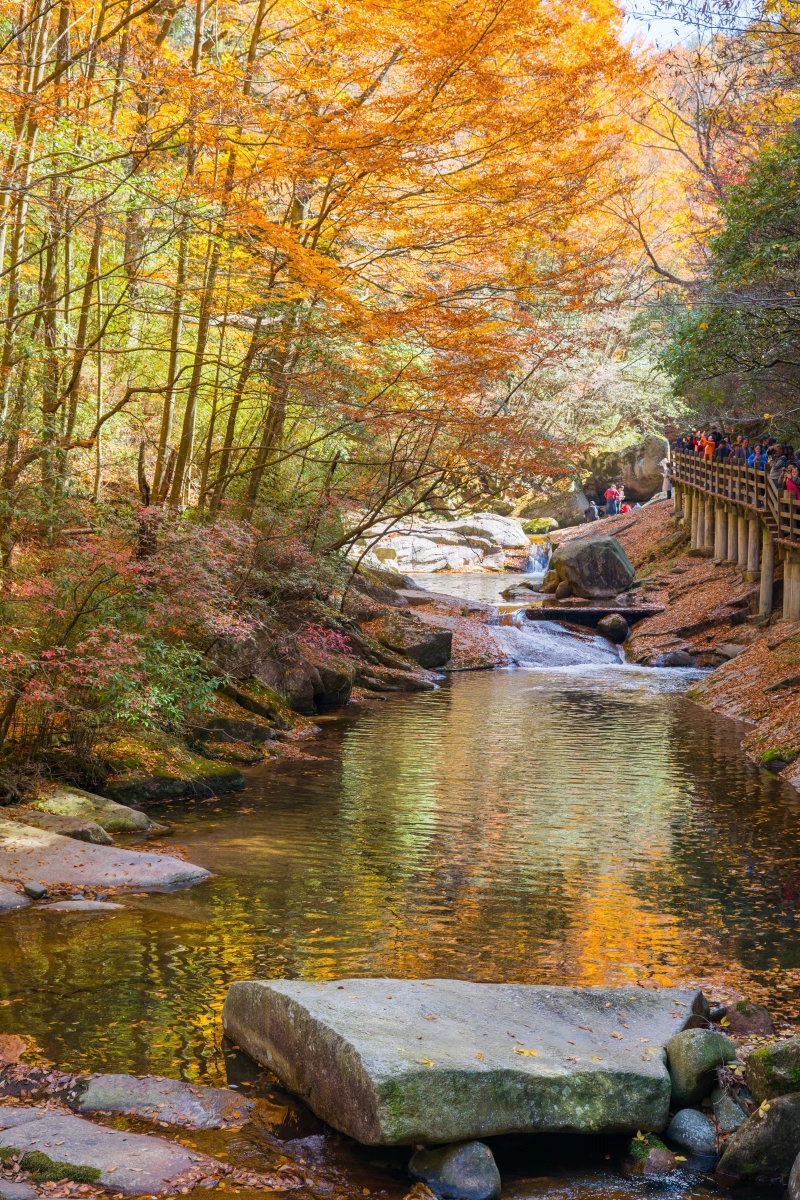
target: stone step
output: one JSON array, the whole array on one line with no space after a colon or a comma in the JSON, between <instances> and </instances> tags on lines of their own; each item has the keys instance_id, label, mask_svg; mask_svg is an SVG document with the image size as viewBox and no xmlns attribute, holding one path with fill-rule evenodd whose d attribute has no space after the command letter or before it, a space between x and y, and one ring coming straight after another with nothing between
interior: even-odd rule
<instances>
[{"instance_id":1,"label":"stone step","mask_svg":"<svg viewBox=\"0 0 800 1200\"><path fill-rule=\"evenodd\" d=\"M237 982L228 990L223 1013L225 1034L257 1061L271 1070L329 1124L365 1144L441 1144L512 1132L620 1133L661 1130L667 1122L671 1087L662 1046L677 1032L699 1022L709 1006L697 990L626 988L576 988L438 980L354 979L322 983L282 980Z\"/></svg>"},{"instance_id":2,"label":"stone step","mask_svg":"<svg viewBox=\"0 0 800 1200\"><path fill-rule=\"evenodd\" d=\"M229 1127L245 1122L253 1106L252 1101L232 1090L191 1084L176 1079L148 1076L133 1076L125 1074L96 1074L88 1077L83 1091L72 1106L82 1113L127 1113L149 1120L196 1129Z\"/></svg>"}]
</instances>

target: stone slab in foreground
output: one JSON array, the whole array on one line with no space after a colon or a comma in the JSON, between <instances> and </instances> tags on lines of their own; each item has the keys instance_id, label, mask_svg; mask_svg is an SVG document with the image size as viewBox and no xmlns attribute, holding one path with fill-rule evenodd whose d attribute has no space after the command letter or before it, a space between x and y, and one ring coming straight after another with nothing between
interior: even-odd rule
<instances>
[{"instance_id":1,"label":"stone slab in foreground","mask_svg":"<svg viewBox=\"0 0 800 1200\"><path fill-rule=\"evenodd\" d=\"M119 1192L130 1194L159 1194L172 1191L185 1179L219 1176L220 1166L213 1159L161 1138L109 1129L78 1117L34 1108L0 1108L0 1147L13 1147L22 1151L41 1150L54 1161L98 1168L102 1171L99 1182Z\"/></svg>"},{"instance_id":2,"label":"stone slab in foreground","mask_svg":"<svg viewBox=\"0 0 800 1200\"><path fill-rule=\"evenodd\" d=\"M204 869L168 856L83 843L48 831L0 819L0 878L23 883L34 882L49 886L60 883L122 887L165 887L195 883L209 877L210 873Z\"/></svg>"},{"instance_id":3,"label":"stone slab in foreground","mask_svg":"<svg viewBox=\"0 0 800 1200\"><path fill-rule=\"evenodd\" d=\"M666 1125L670 1100L670 1081L662 1048L665 1042L708 1008L702 993L693 989L583 988L471 983L455 980L356 979L325 983L281 980L238 982L229 988L222 1017L226 1034L258 1062L271 1070L329 1124L365 1144L445 1143L511 1132L573 1131L582 1133L658 1131Z\"/></svg>"}]
</instances>

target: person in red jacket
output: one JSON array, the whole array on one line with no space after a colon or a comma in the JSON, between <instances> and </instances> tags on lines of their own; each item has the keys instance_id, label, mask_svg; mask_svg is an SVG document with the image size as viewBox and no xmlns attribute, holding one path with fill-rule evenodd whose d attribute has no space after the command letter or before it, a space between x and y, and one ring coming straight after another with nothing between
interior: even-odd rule
<instances>
[{"instance_id":1,"label":"person in red jacket","mask_svg":"<svg viewBox=\"0 0 800 1200\"><path fill-rule=\"evenodd\" d=\"M620 493L616 486L612 484L604 493L604 497L606 501L606 516L616 515L619 511L618 507L620 498Z\"/></svg>"}]
</instances>

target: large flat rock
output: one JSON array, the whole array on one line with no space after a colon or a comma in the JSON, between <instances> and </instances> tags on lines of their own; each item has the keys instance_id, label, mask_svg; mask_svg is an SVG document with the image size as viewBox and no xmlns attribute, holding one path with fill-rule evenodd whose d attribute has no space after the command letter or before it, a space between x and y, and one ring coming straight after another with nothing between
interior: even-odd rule
<instances>
[{"instance_id":1,"label":"large flat rock","mask_svg":"<svg viewBox=\"0 0 800 1200\"><path fill-rule=\"evenodd\" d=\"M0 878L25 883L41 883L47 886L60 883L125 887L164 887L194 883L209 877L209 872L202 868L164 855L133 851L79 842L52 832L0 819Z\"/></svg>"},{"instance_id":2,"label":"large flat rock","mask_svg":"<svg viewBox=\"0 0 800 1200\"><path fill-rule=\"evenodd\" d=\"M17 910L26 907L31 903L30 899L11 885L11 884L0 882L0 913L4 913Z\"/></svg>"},{"instance_id":3,"label":"large flat rock","mask_svg":"<svg viewBox=\"0 0 800 1200\"><path fill-rule=\"evenodd\" d=\"M254 1059L270 1069L319 1116L338 1129L366 1144L446 1143L510 1132L574 1131L582 1133L660 1131L667 1121L671 1091L663 1045L708 1007L701 991L673 989L568 988L439 980L356 979L325 983L282 980L237 982L229 988L223 1012L225 1033Z\"/></svg>"},{"instance_id":4,"label":"large flat rock","mask_svg":"<svg viewBox=\"0 0 800 1200\"><path fill-rule=\"evenodd\" d=\"M174 1183L187 1172L200 1176L215 1177L221 1168L214 1160L180 1145L160 1138L109 1129L78 1117L34 1108L0 1108L0 1147L13 1147L22 1151L41 1150L54 1161L99 1168L102 1172L99 1182L119 1192L138 1195L142 1193L159 1194L175 1190Z\"/></svg>"},{"instance_id":5,"label":"large flat rock","mask_svg":"<svg viewBox=\"0 0 800 1200\"><path fill-rule=\"evenodd\" d=\"M232 1090L191 1084L176 1079L148 1076L134 1076L123 1074L99 1074L89 1076L85 1087L75 1105L81 1112L118 1112L136 1115L144 1119L193 1128L222 1128L245 1121L254 1104L247 1098Z\"/></svg>"}]
</instances>

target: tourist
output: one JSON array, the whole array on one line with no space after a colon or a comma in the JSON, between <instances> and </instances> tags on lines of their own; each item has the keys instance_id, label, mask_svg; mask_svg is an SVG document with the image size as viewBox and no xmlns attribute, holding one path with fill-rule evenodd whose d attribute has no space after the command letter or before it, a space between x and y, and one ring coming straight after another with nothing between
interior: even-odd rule
<instances>
[{"instance_id":1,"label":"tourist","mask_svg":"<svg viewBox=\"0 0 800 1200\"><path fill-rule=\"evenodd\" d=\"M798 469L796 465L789 465L787 468L785 485L788 496L796 504L800 503L800 478L798 474Z\"/></svg>"},{"instance_id":2,"label":"tourist","mask_svg":"<svg viewBox=\"0 0 800 1200\"><path fill-rule=\"evenodd\" d=\"M667 498L670 499L672 495L672 469L668 458L663 458L659 465L662 472L662 486L661 490L665 493Z\"/></svg>"},{"instance_id":3,"label":"tourist","mask_svg":"<svg viewBox=\"0 0 800 1200\"><path fill-rule=\"evenodd\" d=\"M604 494L606 502L606 517L618 514L618 505L620 498L620 492L614 484L611 484Z\"/></svg>"},{"instance_id":4,"label":"tourist","mask_svg":"<svg viewBox=\"0 0 800 1200\"><path fill-rule=\"evenodd\" d=\"M599 519L600 515L598 507L595 501L591 499L584 515L584 520L586 523L596 521Z\"/></svg>"},{"instance_id":5,"label":"tourist","mask_svg":"<svg viewBox=\"0 0 800 1200\"><path fill-rule=\"evenodd\" d=\"M748 454L748 439L739 434L736 440L736 444L732 447L731 460L743 464L747 464Z\"/></svg>"},{"instance_id":6,"label":"tourist","mask_svg":"<svg viewBox=\"0 0 800 1200\"><path fill-rule=\"evenodd\" d=\"M773 452L770 462L769 471L769 480L778 488L780 488L783 476L783 472L788 465L788 458L784 453L784 446L776 446L770 448Z\"/></svg>"},{"instance_id":7,"label":"tourist","mask_svg":"<svg viewBox=\"0 0 800 1200\"><path fill-rule=\"evenodd\" d=\"M621 504L620 509L620 513L629 513L631 510L631 505L626 502Z\"/></svg>"}]
</instances>

